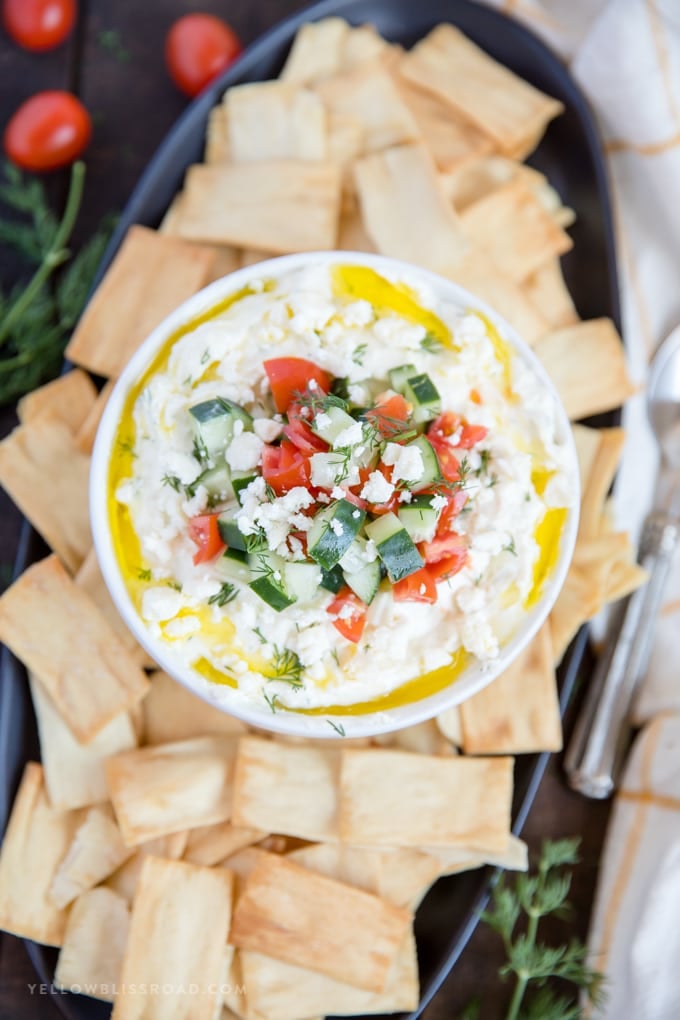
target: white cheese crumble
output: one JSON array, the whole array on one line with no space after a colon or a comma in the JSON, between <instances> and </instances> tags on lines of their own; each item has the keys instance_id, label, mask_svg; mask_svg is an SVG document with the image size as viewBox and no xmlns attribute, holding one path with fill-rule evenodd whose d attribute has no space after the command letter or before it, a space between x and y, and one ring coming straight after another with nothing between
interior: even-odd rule
<instances>
[{"instance_id":1,"label":"white cheese crumble","mask_svg":"<svg viewBox=\"0 0 680 1020\"><path fill-rule=\"evenodd\" d=\"M371 503L383 503L389 500L394 493L395 487L392 483L390 483L380 471L373 471L369 476L360 493L361 498Z\"/></svg>"},{"instance_id":2,"label":"white cheese crumble","mask_svg":"<svg viewBox=\"0 0 680 1020\"><path fill-rule=\"evenodd\" d=\"M262 439L254 433L248 432L242 432L235 436L226 451L226 461L231 469L237 471L245 471L253 469L260 463L264 444ZM236 425L241 424L237 420Z\"/></svg>"},{"instance_id":3,"label":"white cheese crumble","mask_svg":"<svg viewBox=\"0 0 680 1020\"><path fill-rule=\"evenodd\" d=\"M384 463L388 466L393 466L392 478L395 483L401 480L408 482L420 481L424 473L424 465L421 451L416 446L402 445L395 443L387 443L382 458Z\"/></svg>"}]
</instances>

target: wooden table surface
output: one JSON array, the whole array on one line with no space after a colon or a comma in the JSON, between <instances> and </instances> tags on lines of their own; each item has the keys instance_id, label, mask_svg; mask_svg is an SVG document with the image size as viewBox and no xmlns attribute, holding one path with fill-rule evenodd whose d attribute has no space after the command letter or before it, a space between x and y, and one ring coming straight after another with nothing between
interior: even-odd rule
<instances>
[{"instance_id":1,"label":"wooden table surface","mask_svg":"<svg viewBox=\"0 0 680 1020\"><path fill-rule=\"evenodd\" d=\"M80 0L80 19L77 31L69 42L52 53L37 55L25 53L0 34L0 130L20 101L42 88L71 88L83 99L93 118L94 138L86 158L88 169L85 197L74 242L87 238L106 213L122 209L149 157L187 104L165 74L162 43L174 18L193 10L210 11L227 18L246 45L279 20L306 5L302 0L177 0ZM561 942L573 934L585 939L608 811L608 803L590 802L570 792L564 784L559 756L553 756L524 833L534 853L544 839L578 835L582 838L582 862L575 871L572 891L573 913L568 922L555 922L545 934ZM502 957L496 936L480 926L441 992L424 1014L425 1020L453 1020L473 997L482 999L482 1020L503 1017L509 989L496 976ZM36 976L22 942L2 934L0 945L0 1020L46 1020L59 1016L58 1001L35 990ZM20 516L0 489L0 589L8 583L19 534ZM46 179L56 205L63 197L66 177L58 173ZM0 279L4 290L12 281L15 271L11 261L0 251ZM0 410L0 437L17 423L12 408Z\"/></svg>"}]
</instances>

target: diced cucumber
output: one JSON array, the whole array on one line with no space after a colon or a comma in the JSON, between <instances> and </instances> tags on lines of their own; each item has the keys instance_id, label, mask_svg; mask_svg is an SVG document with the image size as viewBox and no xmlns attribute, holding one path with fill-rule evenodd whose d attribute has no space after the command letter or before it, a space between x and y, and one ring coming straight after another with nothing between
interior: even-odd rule
<instances>
[{"instance_id":1,"label":"diced cucumber","mask_svg":"<svg viewBox=\"0 0 680 1020\"><path fill-rule=\"evenodd\" d=\"M308 554L326 570L330 570L340 559L351 544L363 524L366 515L364 510L358 508L348 500L340 499L321 509L314 517L307 538Z\"/></svg>"},{"instance_id":2,"label":"diced cucumber","mask_svg":"<svg viewBox=\"0 0 680 1020\"><path fill-rule=\"evenodd\" d=\"M406 364L392 369L388 373L390 385L397 393L403 394L405 384L409 378L418 376L418 371L415 365L411 364Z\"/></svg>"},{"instance_id":3,"label":"diced cucumber","mask_svg":"<svg viewBox=\"0 0 680 1020\"><path fill-rule=\"evenodd\" d=\"M221 579L231 581L237 581L245 585L249 584L253 578L253 574L248 562L246 555L243 551L228 548L215 562L216 571Z\"/></svg>"},{"instance_id":4,"label":"diced cucumber","mask_svg":"<svg viewBox=\"0 0 680 1020\"><path fill-rule=\"evenodd\" d=\"M233 438L235 421L240 420L243 424L245 430L252 430L252 418L244 408L229 400L222 398L217 398L199 403L189 409L196 438L203 447L209 458L214 459L223 453Z\"/></svg>"},{"instance_id":5,"label":"diced cucumber","mask_svg":"<svg viewBox=\"0 0 680 1020\"><path fill-rule=\"evenodd\" d=\"M416 422L423 422L436 418L441 412L441 396L427 373L420 373L407 379L404 384L403 395L413 406L413 417Z\"/></svg>"},{"instance_id":6,"label":"diced cucumber","mask_svg":"<svg viewBox=\"0 0 680 1020\"><path fill-rule=\"evenodd\" d=\"M231 482L234 493L239 502L242 502L241 494L246 487L258 476L250 471L231 471Z\"/></svg>"},{"instance_id":7,"label":"diced cucumber","mask_svg":"<svg viewBox=\"0 0 680 1020\"><path fill-rule=\"evenodd\" d=\"M345 583L342 568L337 564L330 570L321 569L321 575L320 586L334 594L338 593Z\"/></svg>"},{"instance_id":8,"label":"diced cucumber","mask_svg":"<svg viewBox=\"0 0 680 1020\"><path fill-rule=\"evenodd\" d=\"M284 573L288 562L274 553L264 550L253 555L249 555L248 560L253 577L248 586L272 608L279 612L296 602L295 596L288 592L285 585Z\"/></svg>"},{"instance_id":9,"label":"diced cucumber","mask_svg":"<svg viewBox=\"0 0 680 1020\"><path fill-rule=\"evenodd\" d=\"M313 431L328 443L332 445L339 434L356 424L355 419L340 407L330 405L325 411L321 411L311 420L310 425Z\"/></svg>"},{"instance_id":10,"label":"diced cucumber","mask_svg":"<svg viewBox=\"0 0 680 1020\"><path fill-rule=\"evenodd\" d=\"M247 549L246 540L246 536L240 531L236 518L238 508L234 506L226 509L222 512L218 518L218 529L223 542L231 549L235 550L239 550L245 553Z\"/></svg>"},{"instance_id":11,"label":"diced cucumber","mask_svg":"<svg viewBox=\"0 0 680 1020\"><path fill-rule=\"evenodd\" d=\"M431 541L434 536L441 513L440 509L433 508L432 502L435 497L431 495L422 495L414 497L410 503L402 505L398 512L398 517L414 542Z\"/></svg>"},{"instance_id":12,"label":"diced cucumber","mask_svg":"<svg viewBox=\"0 0 680 1020\"><path fill-rule=\"evenodd\" d=\"M367 539L360 534L358 534L340 560L338 565L346 572L354 572L363 568L370 559L366 554Z\"/></svg>"},{"instance_id":13,"label":"diced cucumber","mask_svg":"<svg viewBox=\"0 0 680 1020\"><path fill-rule=\"evenodd\" d=\"M441 470L435 449L426 436L419 436L406 445L416 448L420 451L423 463L423 473L419 479L408 483L408 488L414 492L434 486L442 480Z\"/></svg>"},{"instance_id":14,"label":"diced cucumber","mask_svg":"<svg viewBox=\"0 0 680 1020\"><path fill-rule=\"evenodd\" d=\"M283 573L285 591L298 602L303 603L309 602L317 597L322 574L321 568L315 563L300 561L286 562Z\"/></svg>"},{"instance_id":15,"label":"diced cucumber","mask_svg":"<svg viewBox=\"0 0 680 1020\"><path fill-rule=\"evenodd\" d=\"M229 467L223 462L217 464L215 467L206 469L194 482L192 486L203 485L207 491L212 505L218 502L225 502L233 498L234 493L231 481Z\"/></svg>"},{"instance_id":16,"label":"diced cucumber","mask_svg":"<svg viewBox=\"0 0 680 1020\"><path fill-rule=\"evenodd\" d=\"M365 564L358 570L350 572L345 570L344 575L345 582L360 599L368 605L373 601L378 590L381 578L380 561L378 559Z\"/></svg>"},{"instance_id":17,"label":"diced cucumber","mask_svg":"<svg viewBox=\"0 0 680 1020\"><path fill-rule=\"evenodd\" d=\"M393 583L409 575L422 567L424 562L413 541L403 525L395 514L390 512L380 517L366 525L366 533L374 540L380 558L384 564L391 582Z\"/></svg>"}]
</instances>

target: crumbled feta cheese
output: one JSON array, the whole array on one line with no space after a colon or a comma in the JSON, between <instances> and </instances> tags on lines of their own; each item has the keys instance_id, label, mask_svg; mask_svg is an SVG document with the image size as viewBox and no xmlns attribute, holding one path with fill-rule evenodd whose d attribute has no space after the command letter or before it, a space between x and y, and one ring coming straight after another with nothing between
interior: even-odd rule
<instances>
[{"instance_id":1,"label":"crumbled feta cheese","mask_svg":"<svg viewBox=\"0 0 680 1020\"><path fill-rule=\"evenodd\" d=\"M439 494L435 494L432 498L430 502L430 506L436 511L442 510L448 505L448 500L444 496Z\"/></svg>"},{"instance_id":2,"label":"crumbled feta cheese","mask_svg":"<svg viewBox=\"0 0 680 1020\"><path fill-rule=\"evenodd\" d=\"M342 487L338 486L334 486L331 492L331 497L336 500L345 498L345 491Z\"/></svg>"},{"instance_id":3,"label":"crumbled feta cheese","mask_svg":"<svg viewBox=\"0 0 680 1020\"><path fill-rule=\"evenodd\" d=\"M145 589L142 597L141 614L143 619L150 622L161 622L170 620L177 615L184 603L183 595L170 587L163 586Z\"/></svg>"},{"instance_id":4,"label":"crumbled feta cheese","mask_svg":"<svg viewBox=\"0 0 680 1020\"><path fill-rule=\"evenodd\" d=\"M357 507L352 513L352 518L354 519L358 519L361 515L360 511Z\"/></svg>"},{"instance_id":5,"label":"crumbled feta cheese","mask_svg":"<svg viewBox=\"0 0 680 1020\"><path fill-rule=\"evenodd\" d=\"M408 504L412 501L413 497L412 493L407 489L403 489L400 493L398 498L400 503L404 503Z\"/></svg>"},{"instance_id":6,"label":"crumbled feta cheese","mask_svg":"<svg viewBox=\"0 0 680 1020\"><path fill-rule=\"evenodd\" d=\"M248 432L242 432L233 439L226 451L226 460L231 470L243 471L255 468L259 463L262 455L263 443L262 439L254 433Z\"/></svg>"},{"instance_id":7,"label":"crumbled feta cheese","mask_svg":"<svg viewBox=\"0 0 680 1020\"><path fill-rule=\"evenodd\" d=\"M330 522L330 527L334 534L339 537L343 535L344 531L344 528L341 522L336 519L332 519Z\"/></svg>"},{"instance_id":8,"label":"crumbled feta cheese","mask_svg":"<svg viewBox=\"0 0 680 1020\"><path fill-rule=\"evenodd\" d=\"M363 437L363 430L362 423L357 421L340 432L334 439L332 444L335 449L350 447L360 443Z\"/></svg>"},{"instance_id":9,"label":"crumbled feta cheese","mask_svg":"<svg viewBox=\"0 0 680 1020\"><path fill-rule=\"evenodd\" d=\"M244 431L244 422L240 419L237 418L233 423L233 437L235 438L241 435Z\"/></svg>"},{"instance_id":10,"label":"crumbled feta cheese","mask_svg":"<svg viewBox=\"0 0 680 1020\"><path fill-rule=\"evenodd\" d=\"M464 648L482 661L486 661L496 658L499 653L499 644L489 621L481 611L464 615L461 635Z\"/></svg>"},{"instance_id":11,"label":"crumbled feta cheese","mask_svg":"<svg viewBox=\"0 0 680 1020\"><path fill-rule=\"evenodd\" d=\"M373 471L364 485L360 493L361 498L373 503L383 503L390 499L394 492L395 486L387 480L383 474L379 471Z\"/></svg>"},{"instance_id":12,"label":"crumbled feta cheese","mask_svg":"<svg viewBox=\"0 0 680 1020\"><path fill-rule=\"evenodd\" d=\"M330 415L325 412L321 412L315 415L314 425L317 431L321 432L332 424L332 419Z\"/></svg>"},{"instance_id":13,"label":"crumbled feta cheese","mask_svg":"<svg viewBox=\"0 0 680 1020\"><path fill-rule=\"evenodd\" d=\"M311 468L310 480L312 485L317 488L332 490L338 483L343 482L350 486L357 483L359 479L359 473L357 465L352 460L338 453L320 453L312 455L310 460Z\"/></svg>"},{"instance_id":14,"label":"crumbled feta cheese","mask_svg":"<svg viewBox=\"0 0 680 1020\"><path fill-rule=\"evenodd\" d=\"M388 466L393 466L392 478L395 483L400 480L409 481L417 481L421 479L424 473L424 465L421 451L415 446L405 446L395 443L387 443L382 456L383 462Z\"/></svg>"},{"instance_id":15,"label":"crumbled feta cheese","mask_svg":"<svg viewBox=\"0 0 680 1020\"><path fill-rule=\"evenodd\" d=\"M343 317L344 323L348 326L360 327L365 326L371 323L374 317L374 313L371 304L367 301L362 299L347 305L344 310Z\"/></svg>"},{"instance_id":16,"label":"crumbled feta cheese","mask_svg":"<svg viewBox=\"0 0 680 1020\"><path fill-rule=\"evenodd\" d=\"M253 420L253 428L255 433L263 442L270 443L280 435L282 430L282 424L272 419L263 418Z\"/></svg>"},{"instance_id":17,"label":"crumbled feta cheese","mask_svg":"<svg viewBox=\"0 0 680 1020\"><path fill-rule=\"evenodd\" d=\"M176 638L186 637L199 631L201 626L200 619L195 616L184 616L169 621L164 628L164 632L167 637Z\"/></svg>"}]
</instances>

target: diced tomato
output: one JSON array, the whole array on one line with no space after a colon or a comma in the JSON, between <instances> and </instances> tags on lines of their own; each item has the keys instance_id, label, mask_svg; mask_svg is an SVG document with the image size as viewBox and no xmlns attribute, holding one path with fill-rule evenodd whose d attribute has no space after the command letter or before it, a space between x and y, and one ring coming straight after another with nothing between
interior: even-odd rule
<instances>
[{"instance_id":1,"label":"diced tomato","mask_svg":"<svg viewBox=\"0 0 680 1020\"><path fill-rule=\"evenodd\" d=\"M283 431L284 435L292 442L295 447L305 454L311 455L317 452L323 452L328 451L329 445L320 437L315 434L307 423L298 417L294 417L284 426Z\"/></svg>"},{"instance_id":2,"label":"diced tomato","mask_svg":"<svg viewBox=\"0 0 680 1020\"><path fill-rule=\"evenodd\" d=\"M344 498L355 506L360 509L366 509L368 505L367 501L363 499L352 491L351 489L343 487L344 494Z\"/></svg>"},{"instance_id":3,"label":"diced tomato","mask_svg":"<svg viewBox=\"0 0 680 1020\"><path fill-rule=\"evenodd\" d=\"M337 617L333 620L333 624L340 634L350 641L356 643L361 639L366 620L367 605L354 593L347 587L343 587L338 593L327 609L328 614Z\"/></svg>"},{"instance_id":4,"label":"diced tomato","mask_svg":"<svg viewBox=\"0 0 680 1020\"><path fill-rule=\"evenodd\" d=\"M428 439L439 439L443 440L453 435L460 427L462 423L462 417L450 411L446 411L439 415L430 425L427 430Z\"/></svg>"},{"instance_id":5,"label":"diced tomato","mask_svg":"<svg viewBox=\"0 0 680 1020\"><path fill-rule=\"evenodd\" d=\"M308 458L288 440L283 440L279 446L264 446L262 453L262 475L264 479L271 487L277 495L282 495L298 486L308 487L310 474Z\"/></svg>"},{"instance_id":6,"label":"diced tomato","mask_svg":"<svg viewBox=\"0 0 680 1020\"><path fill-rule=\"evenodd\" d=\"M434 434L428 434L428 438L436 453L442 475L446 481L453 482L460 480L459 461L453 449L448 441Z\"/></svg>"},{"instance_id":7,"label":"diced tomato","mask_svg":"<svg viewBox=\"0 0 680 1020\"><path fill-rule=\"evenodd\" d=\"M465 424L462 429L460 437L454 445L458 448L463 449L471 449L488 435L488 428L482 426Z\"/></svg>"},{"instance_id":8,"label":"diced tomato","mask_svg":"<svg viewBox=\"0 0 680 1020\"><path fill-rule=\"evenodd\" d=\"M376 406L366 412L365 417L374 423L383 435L388 437L403 431L403 427L410 419L411 407L401 394L391 394L377 400Z\"/></svg>"},{"instance_id":9,"label":"diced tomato","mask_svg":"<svg viewBox=\"0 0 680 1020\"><path fill-rule=\"evenodd\" d=\"M423 567L394 584L392 590L395 601L411 601L431 604L437 602L437 594L436 581L429 572L427 567Z\"/></svg>"},{"instance_id":10,"label":"diced tomato","mask_svg":"<svg viewBox=\"0 0 680 1020\"><path fill-rule=\"evenodd\" d=\"M327 393L330 389L332 382L332 376L313 362L306 359L290 357L268 359L262 363L269 380L275 405L278 412L285 412L293 400L295 394L307 391L311 380L315 382L323 393Z\"/></svg>"},{"instance_id":11,"label":"diced tomato","mask_svg":"<svg viewBox=\"0 0 680 1020\"><path fill-rule=\"evenodd\" d=\"M426 564L434 563L449 557L462 555L464 559L467 558L467 547L464 537L453 532L436 537L428 542L418 543L418 549L425 560Z\"/></svg>"},{"instance_id":12,"label":"diced tomato","mask_svg":"<svg viewBox=\"0 0 680 1020\"><path fill-rule=\"evenodd\" d=\"M468 498L467 494L463 490L459 490L451 494L447 495L447 505L443 507L437 524L436 534L438 538L449 532L451 523L458 515L466 505Z\"/></svg>"},{"instance_id":13,"label":"diced tomato","mask_svg":"<svg viewBox=\"0 0 680 1020\"><path fill-rule=\"evenodd\" d=\"M460 571L467 564L467 550L461 548L456 554L446 557L426 565L424 569L435 582L447 579Z\"/></svg>"},{"instance_id":14,"label":"diced tomato","mask_svg":"<svg viewBox=\"0 0 680 1020\"><path fill-rule=\"evenodd\" d=\"M217 521L219 514L214 513L195 516L189 520L188 528L189 536L197 545L198 549L193 558L193 562L197 565L212 559L222 552L226 547L220 536Z\"/></svg>"}]
</instances>

